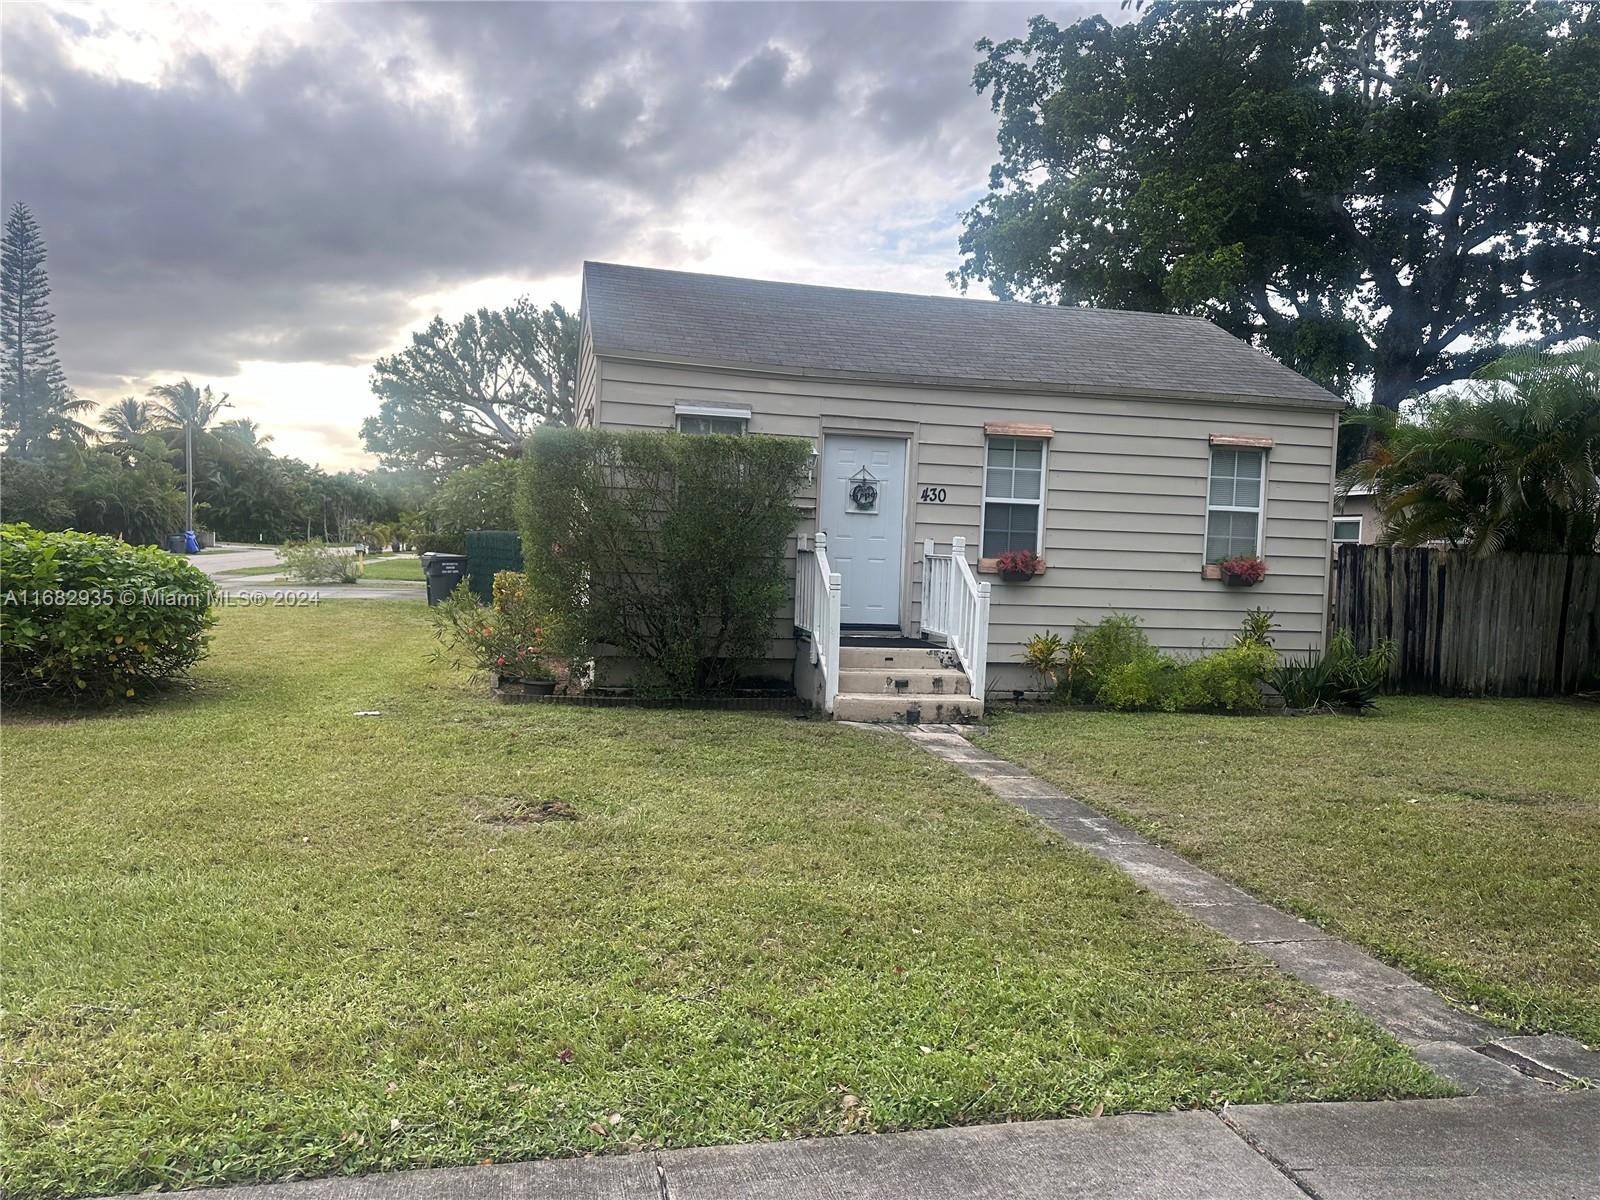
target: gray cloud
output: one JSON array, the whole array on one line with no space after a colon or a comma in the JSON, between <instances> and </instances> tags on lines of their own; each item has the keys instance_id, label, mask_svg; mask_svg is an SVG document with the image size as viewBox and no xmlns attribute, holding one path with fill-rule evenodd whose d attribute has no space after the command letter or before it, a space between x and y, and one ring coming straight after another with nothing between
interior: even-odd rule
<instances>
[{"instance_id":1,"label":"gray cloud","mask_svg":"<svg viewBox=\"0 0 1600 1200\"><path fill-rule=\"evenodd\" d=\"M874 273L893 284L900 233L856 225L899 218L947 222L982 186L993 151L993 118L970 86L975 37L1019 34L1037 5L668 5L388 4L319 8L311 36L244 47L226 60L194 50L174 59L158 86L78 67L71 50L102 32L76 13L12 6L4 11L4 133L0 156L6 199L28 202L46 232L65 366L83 389L168 371L227 376L242 359L358 365L394 344L414 321L416 297L493 277L543 279L574 276L581 259L638 256L691 268L715 246L679 226L683 212L725 207L742 235L845 261L854 250L836 245L842 229L883 260L848 261L852 282ZM1101 5L1044 6L1066 21ZM846 177L883 195L846 191Z\"/></svg>"}]
</instances>

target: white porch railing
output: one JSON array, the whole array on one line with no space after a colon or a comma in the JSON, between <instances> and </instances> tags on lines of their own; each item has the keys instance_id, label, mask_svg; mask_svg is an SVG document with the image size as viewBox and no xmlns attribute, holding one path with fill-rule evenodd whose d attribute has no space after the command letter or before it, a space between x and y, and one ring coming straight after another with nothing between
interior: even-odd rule
<instances>
[{"instance_id":1,"label":"white porch railing","mask_svg":"<svg viewBox=\"0 0 1600 1200\"><path fill-rule=\"evenodd\" d=\"M933 539L924 540L922 580L921 628L923 633L941 638L956 654L970 681L972 696L985 697L991 584L987 581L979 582L965 558L965 538L953 538L951 553L936 554Z\"/></svg>"},{"instance_id":2,"label":"white porch railing","mask_svg":"<svg viewBox=\"0 0 1600 1200\"><path fill-rule=\"evenodd\" d=\"M827 539L824 533L818 532L808 546L805 534L798 538L795 598L795 626L808 634L810 661L820 669L823 681L823 700L825 711L833 713L839 686L840 634L842 585L841 576L831 570L826 551Z\"/></svg>"}]
</instances>

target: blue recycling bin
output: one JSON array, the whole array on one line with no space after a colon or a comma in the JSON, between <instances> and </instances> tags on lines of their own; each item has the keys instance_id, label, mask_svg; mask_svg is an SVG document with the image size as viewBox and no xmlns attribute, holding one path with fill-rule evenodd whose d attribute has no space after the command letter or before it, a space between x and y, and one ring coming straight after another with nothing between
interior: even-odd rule
<instances>
[{"instance_id":1,"label":"blue recycling bin","mask_svg":"<svg viewBox=\"0 0 1600 1200\"><path fill-rule=\"evenodd\" d=\"M198 554L201 550L195 532L187 529L184 533L184 548L186 553L191 554Z\"/></svg>"}]
</instances>

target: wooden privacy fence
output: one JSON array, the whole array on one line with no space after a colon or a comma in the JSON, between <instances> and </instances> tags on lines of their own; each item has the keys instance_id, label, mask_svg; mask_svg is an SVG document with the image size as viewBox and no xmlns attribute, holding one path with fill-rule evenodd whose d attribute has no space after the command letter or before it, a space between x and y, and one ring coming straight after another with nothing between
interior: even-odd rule
<instances>
[{"instance_id":1,"label":"wooden privacy fence","mask_svg":"<svg viewBox=\"0 0 1600 1200\"><path fill-rule=\"evenodd\" d=\"M1347 630L1362 650L1382 639L1393 640L1398 651L1389 682L1394 688L1455 694L1531 695L1571 693L1593 685L1600 674L1600 557L1505 553L1478 559L1462 552L1345 544L1339 548L1333 591L1332 628Z\"/></svg>"}]
</instances>

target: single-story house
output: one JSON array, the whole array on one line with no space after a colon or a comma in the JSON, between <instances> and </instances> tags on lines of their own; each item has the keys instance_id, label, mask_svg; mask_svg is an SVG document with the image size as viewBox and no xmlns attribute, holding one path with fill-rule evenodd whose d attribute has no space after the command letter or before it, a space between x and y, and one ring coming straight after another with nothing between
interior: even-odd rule
<instances>
[{"instance_id":1,"label":"single-story house","mask_svg":"<svg viewBox=\"0 0 1600 1200\"><path fill-rule=\"evenodd\" d=\"M597 428L798 436L815 449L814 487L797 499L803 519L793 558L795 611L778 614L769 667L837 717L963 719L980 714L983 698L1036 686L1019 657L1030 636L1121 613L1137 616L1157 646L1182 654L1228 645L1248 609L1275 612L1280 651L1320 648L1325 632L1338 417L1344 401L1201 318L913 295L734 278L590 262L584 266L577 420ZM1255 587L1227 586L1214 563L1244 553L1262 556L1269 574ZM995 558L1010 550L1034 550L1045 564L1032 578L1008 583L995 571Z\"/></svg>"}]
</instances>

